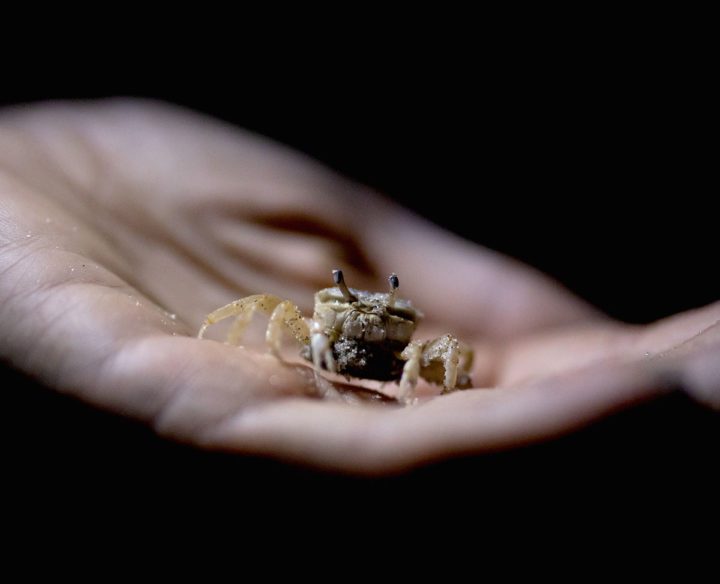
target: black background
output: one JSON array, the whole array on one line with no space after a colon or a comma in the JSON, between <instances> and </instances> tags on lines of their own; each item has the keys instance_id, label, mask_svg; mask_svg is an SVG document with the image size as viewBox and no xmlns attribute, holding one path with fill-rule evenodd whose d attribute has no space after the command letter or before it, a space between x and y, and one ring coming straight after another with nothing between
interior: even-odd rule
<instances>
[{"instance_id":1,"label":"black background","mask_svg":"<svg viewBox=\"0 0 720 584\"><path fill-rule=\"evenodd\" d=\"M390 47L377 45L374 28L351 37L352 50L339 49L337 26L333 38L303 36L302 29L281 44L277 34L235 45L247 26L230 38L205 40L181 30L172 41L137 48L133 31L104 40L94 37L67 51L45 50L41 56L6 62L16 76L0 89L2 104L49 99L97 98L120 95L162 99L203 111L297 147L341 172L370 185L463 236L526 261L547 272L615 318L643 323L718 299L720 286L716 273L716 213L709 208L718 193L713 150L717 135L702 67L657 38L619 41L617 35L598 31L587 41L584 30L561 38L540 32L519 42L522 35L486 37L488 25L456 31L440 25L418 29L414 39L400 39ZM280 484L302 491L307 501L317 492L342 491L374 501L390 500L412 490L442 498L443 488L474 496L496 494L508 488L563 496L600 484L619 499L630 493L637 503L649 495L645 485L666 485L674 477L709 489L708 465L718 444L717 417L678 394L616 416L570 437L511 453L451 461L396 478L371 481L332 476L269 462L199 452L156 439L148 430L50 393L6 369L6 450L12 483L25 490L30 484L83 480L100 489L120 483L154 501L164 498L164 486L203 482L239 498L254 497ZM480 202L479 214L467 212L470 200ZM527 506L542 505L537 495L525 499Z\"/></svg>"}]
</instances>

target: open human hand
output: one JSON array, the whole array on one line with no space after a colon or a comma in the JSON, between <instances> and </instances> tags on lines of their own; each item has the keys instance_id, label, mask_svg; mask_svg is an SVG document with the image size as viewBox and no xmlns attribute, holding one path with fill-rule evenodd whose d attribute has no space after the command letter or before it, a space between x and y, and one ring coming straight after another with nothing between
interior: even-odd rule
<instances>
[{"instance_id":1,"label":"open human hand","mask_svg":"<svg viewBox=\"0 0 720 584\"><path fill-rule=\"evenodd\" d=\"M680 386L712 406L720 404L720 303L645 326L630 326L608 319L542 275L508 258L461 240L305 158L264 139L180 109L154 103L121 100L91 104L50 104L5 110L0 119L0 357L54 389L152 425L159 434L204 447L266 455L313 465L356 472L391 471L456 454L506 448L567 432L610 411ZM309 367L280 361L261 350L240 348L193 337L206 313L236 298L263 291L292 300L308 313L315 290L329 286L330 269L343 266L353 287L382 290L391 271L400 274L403 294L426 313L426 327L418 337L450 331L472 344L476 352L473 389L423 399L419 405L405 408L391 402L320 399ZM340 387L342 395L353 395L352 388Z\"/></svg>"}]
</instances>

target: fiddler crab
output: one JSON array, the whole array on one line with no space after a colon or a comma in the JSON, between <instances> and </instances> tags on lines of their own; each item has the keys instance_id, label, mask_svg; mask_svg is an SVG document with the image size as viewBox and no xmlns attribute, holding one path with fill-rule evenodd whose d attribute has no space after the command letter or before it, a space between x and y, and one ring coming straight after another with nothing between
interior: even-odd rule
<instances>
[{"instance_id":1,"label":"fiddler crab","mask_svg":"<svg viewBox=\"0 0 720 584\"><path fill-rule=\"evenodd\" d=\"M201 340L209 326L230 317L236 317L226 338L229 344L238 345L254 313L258 311L270 316L265 338L270 351L279 358L283 330L287 330L302 346L301 356L312 362L316 372L324 370L349 377L399 382L398 402L414 403L415 388L420 376L430 382L443 385L443 393L471 387L469 374L473 357L473 350L450 334L428 341L412 340L412 336L423 315L409 301L395 296L400 283L396 274L389 276L390 291L386 293L365 291L347 287L341 269L332 270L335 287L322 289L315 293L313 319L305 319L294 303L269 294L252 295L232 302L207 315L198 333Z\"/></svg>"}]
</instances>

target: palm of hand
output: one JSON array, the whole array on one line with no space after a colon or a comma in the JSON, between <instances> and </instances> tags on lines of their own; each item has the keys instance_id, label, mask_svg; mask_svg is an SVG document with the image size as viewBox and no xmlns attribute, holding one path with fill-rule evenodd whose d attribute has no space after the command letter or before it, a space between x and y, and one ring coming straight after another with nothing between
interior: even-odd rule
<instances>
[{"instance_id":1,"label":"palm of hand","mask_svg":"<svg viewBox=\"0 0 720 584\"><path fill-rule=\"evenodd\" d=\"M0 356L52 386L103 407L150 422L162 434L200 445L277 456L310 463L361 471L397 468L454 453L506 447L568 430L608 411L678 383L711 400L715 391L718 305L645 327L631 327L607 320L536 272L450 236L305 159L261 139L179 111L152 104L115 103L86 108L55 106L7 114L0 121L0 183L6 195L0 204L3 229L0 257L0 321L5 331ZM314 382L307 368L282 363L263 353L192 338L203 315L234 298L265 291L296 301L307 312L315 290L328 285L329 269L352 265L356 288L384 288L383 280L392 270L401 273L404 291L428 316L427 335L451 331L474 343L478 357L473 379L480 388L431 399L414 409L316 400Z\"/></svg>"}]
</instances>

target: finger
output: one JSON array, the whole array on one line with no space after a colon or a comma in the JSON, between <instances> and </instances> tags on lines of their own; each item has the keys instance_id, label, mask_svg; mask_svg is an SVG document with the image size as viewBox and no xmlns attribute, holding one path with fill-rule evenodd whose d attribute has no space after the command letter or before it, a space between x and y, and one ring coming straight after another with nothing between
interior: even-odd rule
<instances>
[{"instance_id":1,"label":"finger","mask_svg":"<svg viewBox=\"0 0 720 584\"><path fill-rule=\"evenodd\" d=\"M720 409L720 302L665 319L651 326L638 342L638 348L644 351L644 355L658 367L662 368L670 381L683 388L699 401L715 409Z\"/></svg>"},{"instance_id":2,"label":"finger","mask_svg":"<svg viewBox=\"0 0 720 584\"><path fill-rule=\"evenodd\" d=\"M55 214L45 215L56 225L91 227L112 239L115 255L130 259L131 269L117 268L124 278L190 319L244 294L268 292L291 298L301 304L311 304L313 291L328 283L329 271L355 254L347 218L352 216L345 199L346 183L316 163L269 140L177 107L144 101L116 100L84 104L51 104L5 112L1 119L0 152L2 159L38 191L47 194L45 203L73 212L72 222ZM35 232L48 228L41 224Z\"/></svg>"},{"instance_id":3,"label":"finger","mask_svg":"<svg viewBox=\"0 0 720 584\"><path fill-rule=\"evenodd\" d=\"M705 333L709 338L712 335L712 342L699 348L691 354L687 356L680 376L681 386L685 388L688 393L700 402L720 412L720 338L720 332L716 324L712 330ZM706 338L702 341L711 341Z\"/></svg>"},{"instance_id":4,"label":"finger","mask_svg":"<svg viewBox=\"0 0 720 584\"><path fill-rule=\"evenodd\" d=\"M694 342L696 338L706 331L710 332L720 321L720 301L697 309L687 311L658 321L644 328L637 339L637 347L650 357L656 356L685 347L681 350L686 352L692 347L696 347L700 341Z\"/></svg>"},{"instance_id":5,"label":"finger","mask_svg":"<svg viewBox=\"0 0 720 584\"><path fill-rule=\"evenodd\" d=\"M513 384L579 368L610 359L638 360L663 359L669 363L680 355L694 352L711 334L720 318L720 302L705 307L669 317L647 326L627 325L611 321L590 323L527 335L510 343L498 353L496 382L502 384Z\"/></svg>"}]
</instances>

